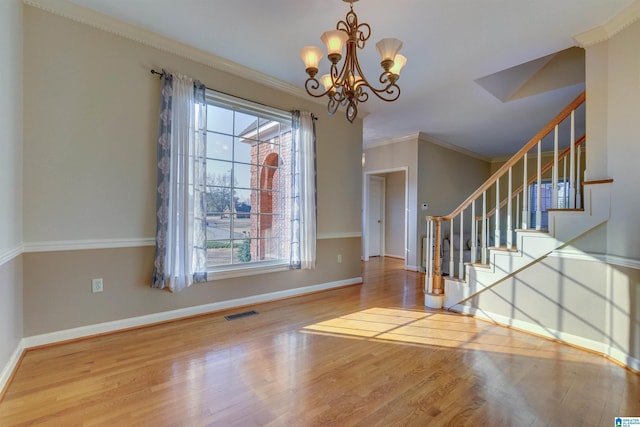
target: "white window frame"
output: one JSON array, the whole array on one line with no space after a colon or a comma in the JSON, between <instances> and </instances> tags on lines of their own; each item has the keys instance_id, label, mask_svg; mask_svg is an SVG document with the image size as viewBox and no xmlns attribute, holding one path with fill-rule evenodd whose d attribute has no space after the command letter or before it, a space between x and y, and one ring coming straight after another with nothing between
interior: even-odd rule
<instances>
[{"instance_id":1,"label":"white window frame","mask_svg":"<svg viewBox=\"0 0 640 427\"><path fill-rule=\"evenodd\" d=\"M207 100L207 104L230 109L238 112L255 115L264 118L292 123L292 114L289 112L260 104L219 92L207 89L206 96ZM289 257L274 260L252 261L245 263L227 264L218 266L207 264L208 276L208 280L216 280L289 270ZM289 223L287 222L284 225L288 231ZM283 217L281 221L287 221Z\"/></svg>"}]
</instances>

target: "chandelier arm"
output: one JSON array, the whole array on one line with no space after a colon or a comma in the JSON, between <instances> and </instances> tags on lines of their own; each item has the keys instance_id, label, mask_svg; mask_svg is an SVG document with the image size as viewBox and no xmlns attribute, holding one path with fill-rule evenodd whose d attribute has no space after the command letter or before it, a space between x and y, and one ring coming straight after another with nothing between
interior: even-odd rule
<instances>
[{"instance_id":1,"label":"chandelier arm","mask_svg":"<svg viewBox=\"0 0 640 427\"><path fill-rule=\"evenodd\" d=\"M306 80L305 85L306 90L309 95L314 97L319 98L324 96L330 94L332 88L322 91L318 92L320 85L317 79L311 77Z\"/></svg>"},{"instance_id":2,"label":"chandelier arm","mask_svg":"<svg viewBox=\"0 0 640 427\"><path fill-rule=\"evenodd\" d=\"M380 99L384 101L390 102L394 101L398 99L400 95L400 87L394 83L387 86L383 88L379 89L373 87L367 83L363 83L362 86L366 86L372 94L376 95Z\"/></svg>"}]
</instances>

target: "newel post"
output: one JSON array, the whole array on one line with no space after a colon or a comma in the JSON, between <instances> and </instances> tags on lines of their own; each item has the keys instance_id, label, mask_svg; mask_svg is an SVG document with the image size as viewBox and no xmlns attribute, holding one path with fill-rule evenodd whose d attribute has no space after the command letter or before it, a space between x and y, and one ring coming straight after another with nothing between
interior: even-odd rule
<instances>
[{"instance_id":1,"label":"newel post","mask_svg":"<svg viewBox=\"0 0 640 427\"><path fill-rule=\"evenodd\" d=\"M431 288L425 295L425 305L430 308L442 308L444 301L444 280L441 273L441 225L442 217L431 217L435 224L435 228L433 250L433 272L431 278Z\"/></svg>"}]
</instances>

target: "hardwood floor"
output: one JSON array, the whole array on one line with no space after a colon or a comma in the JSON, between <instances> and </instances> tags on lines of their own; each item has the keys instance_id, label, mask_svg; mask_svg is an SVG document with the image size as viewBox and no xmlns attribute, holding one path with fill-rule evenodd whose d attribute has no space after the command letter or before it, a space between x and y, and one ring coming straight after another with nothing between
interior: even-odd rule
<instances>
[{"instance_id":1,"label":"hardwood floor","mask_svg":"<svg viewBox=\"0 0 640 427\"><path fill-rule=\"evenodd\" d=\"M640 377L597 355L531 335L444 311L425 309L422 303L422 274L402 270L401 260L374 258L363 264L364 284L250 307L260 314L228 321L222 316L242 310L214 314L28 351L0 403L0 426L42 425L167 426L294 426L321 425L516 426L614 425L614 416L640 416Z\"/></svg>"}]
</instances>

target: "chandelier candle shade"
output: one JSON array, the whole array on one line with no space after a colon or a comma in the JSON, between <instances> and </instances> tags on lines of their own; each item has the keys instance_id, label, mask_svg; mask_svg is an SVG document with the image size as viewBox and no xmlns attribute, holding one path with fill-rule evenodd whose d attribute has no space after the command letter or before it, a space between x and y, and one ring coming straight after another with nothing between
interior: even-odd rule
<instances>
[{"instance_id":1,"label":"chandelier candle shade","mask_svg":"<svg viewBox=\"0 0 640 427\"><path fill-rule=\"evenodd\" d=\"M300 56L305 64L306 72L309 76L305 83L305 87L308 94L315 97L328 96L328 113L332 116L340 106L346 106L346 117L349 122L354 122L358 112L358 103L367 102L370 92L385 101L396 101L400 95L400 88L396 83L399 78L400 71L408 59L398 53L402 46L402 42L394 38L386 38L379 41L376 45L377 49L381 56L381 65L383 70L379 77L380 88L376 88L369 83L362 72L357 55L357 49L363 49L372 31L367 23L358 23L358 18L353 9L353 3L359 0L342 0L350 4L350 9L345 18L337 23L335 30L327 31L320 37L327 50L327 57L331 64L330 73L322 75L319 82L316 76L319 70L318 65L322 57L323 52L320 48L313 46L304 47L300 52ZM346 54L342 63L343 49L346 44ZM319 88L322 83L323 89Z\"/></svg>"}]
</instances>

